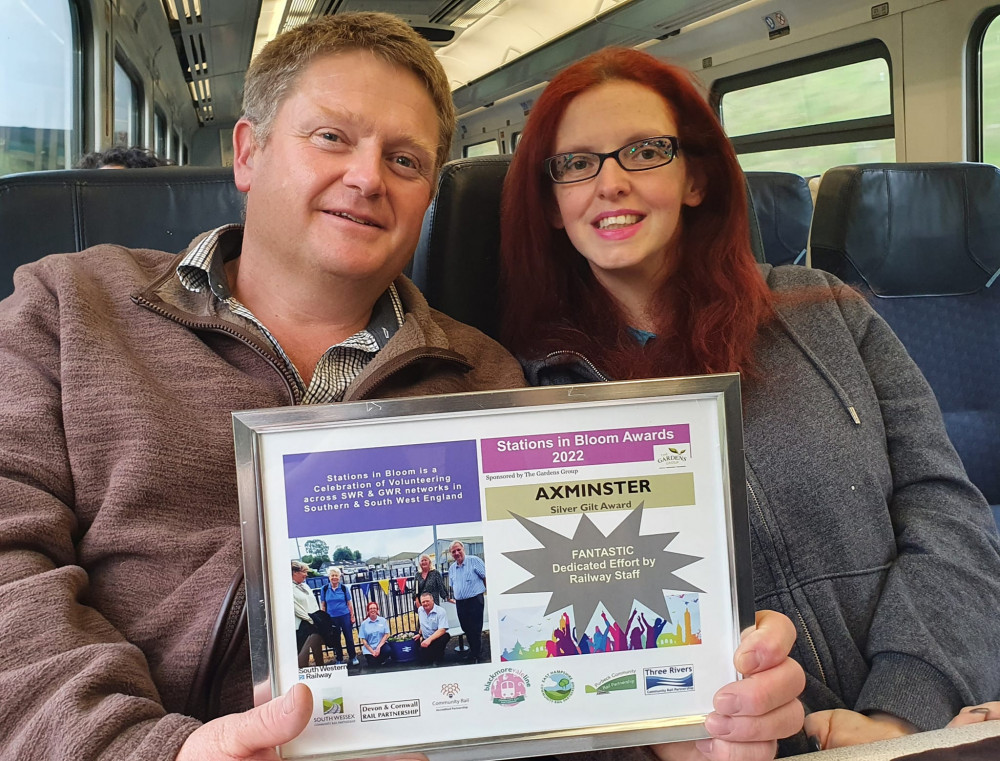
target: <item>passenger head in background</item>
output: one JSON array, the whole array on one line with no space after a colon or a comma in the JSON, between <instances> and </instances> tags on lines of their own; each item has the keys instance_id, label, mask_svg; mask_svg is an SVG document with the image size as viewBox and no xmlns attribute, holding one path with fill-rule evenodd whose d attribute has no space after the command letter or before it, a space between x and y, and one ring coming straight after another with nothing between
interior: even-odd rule
<instances>
[{"instance_id":1,"label":"passenger head in background","mask_svg":"<svg viewBox=\"0 0 1000 761\"><path fill-rule=\"evenodd\" d=\"M771 311L769 293L758 273L750 246L745 185L735 153L691 73L636 50L610 48L587 57L557 75L534 104L507 175L502 210L502 266L507 302L502 329L507 347L523 357L543 355L550 349L574 348L602 367L614 367L623 378L749 370L752 338ZM684 341L655 341L644 347L635 337L649 334L684 337ZM606 159L580 153L613 154Z\"/></svg>"},{"instance_id":2,"label":"passenger head in background","mask_svg":"<svg viewBox=\"0 0 1000 761\"><path fill-rule=\"evenodd\" d=\"M76 165L77 169L122 169L153 168L172 165L172 162L167 159L157 157L153 152L146 148L135 146L129 147L118 145L104 151L92 152L84 155Z\"/></svg>"},{"instance_id":3,"label":"passenger head in background","mask_svg":"<svg viewBox=\"0 0 1000 761\"><path fill-rule=\"evenodd\" d=\"M436 170L448 160L456 118L449 82L441 65L428 44L407 24L398 17L383 13L363 12L322 17L282 34L266 46L251 62L245 78L243 117L253 124L255 138L262 143L267 141L279 108L294 88L301 73L318 58L344 52L365 51L386 63L412 72L420 79L433 101L437 116L439 139L436 154ZM390 90L394 83L386 82L384 86Z\"/></svg>"}]
</instances>

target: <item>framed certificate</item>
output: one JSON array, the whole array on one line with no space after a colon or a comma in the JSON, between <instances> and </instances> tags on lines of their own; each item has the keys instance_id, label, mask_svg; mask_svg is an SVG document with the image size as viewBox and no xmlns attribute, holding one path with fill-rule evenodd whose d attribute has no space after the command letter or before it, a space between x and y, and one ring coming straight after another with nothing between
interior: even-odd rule
<instances>
[{"instance_id":1,"label":"framed certificate","mask_svg":"<svg viewBox=\"0 0 1000 761\"><path fill-rule=\"evenodd\" d=\"M242 412L234 415L253 675L259 701L268 700L304 680L314 695L313 719L303 734L281 748L283 758L342 759L420 751L435 759L496 759L700 738L715 690L739 677L731 663L741 630L754 623L738 374L543 388Z\"/></svg>"}]
</instances>

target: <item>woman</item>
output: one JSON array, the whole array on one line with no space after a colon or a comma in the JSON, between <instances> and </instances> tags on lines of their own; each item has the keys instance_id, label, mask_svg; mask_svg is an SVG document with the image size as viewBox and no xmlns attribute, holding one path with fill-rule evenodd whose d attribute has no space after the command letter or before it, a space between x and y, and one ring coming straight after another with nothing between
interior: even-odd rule
<instances>
[{"instance_id":1,"label":"woman","mask_svg":"<svg viewBox=\"0 0 1000 761\"><path fill-rule=\"evenodd\" d=\"M362 650L369 668L375 668L385 663L390 658L390 650L386 643L390 634L389 624L385 618L379 615L379 607L377 602L371 600L367 605L367 616L360 626L359 631Z\"/></svg>"},{"instance_id":2,"label":"woman","mask_svg":"<svg viewBox=\"0 0 1000 761\"><path fill-rule=\"evenodd\" d=\"M796 622L799 636L793 654L806 670L805 705L814 712L805 724L829 747L942 726L963 707L1000 694L1000 631L992 617L1000 601L1000 551L985 501L969 481L945 433L932 392L891 331L863 300L831 276L802 267L756 266L749 245L745 184L733 149L689 73L638 51L610 49L590 56L556 76L535 104L507 176L503 201L502 258L505 292L504 341L521 359L534 385L735 371L742 372L745 451L756 605L780 611Z\"/></svg>"},{"instance_id":3,"label":"woman","mask_svg":"<svg viewBox=\"0 0 1000 761\"><path fill-rule=\"evenodd\" d=\"M298 652L298 668L308 667L310 651L313 655L314 665L319 666L325 665L322 650L323 641L310 615L320 609L315 596L304 580L308 577L309 567L300 561L291 561L291 570L293 585L293 605L296 622L296 637Z\"/></svg>"},{"instance_id":4,"label":"woman","mask_svg":"<svg viewBox=\"0 0 1000 761\"><path fill-rule=\"evenodd\" d=\"M418 559L419 570L415 577L415 585L414 608L420 607L419 598L424 592L432 594L435 605L440 605L442 600L447 600L450 596L448 588L439 572L432 567L432 562L429 555L423 554Z\"/></svg>"},{"instance_id":5,"label":"woman","mask_svg":"<svg viewBox=\"0 0 1000 761\"><path fill-rule=\"evenodd\" d=\"M560 617L558 627L553 633L553 638L556 645L556 656L567 656L581 654L573 637L568 613L563 612Z\"/></svg>"},{"instance_id":6,"label":"woman","mask_svg":"<svg viewBox=\"0 0 1000 761\"><path fill-rule=\"evenodd\" d=\"M323 587L320 597L321 608L329 615L335 624L333 646L337 663L343 663L343 653L338 629L343 631L351 665L358 665L359 661L356 655L353 628L355 619L349 590L346 585L341 585L341 569L337 567L331 567L328 571L328 577L329 583Z\"/></svg>"}]
</instances>

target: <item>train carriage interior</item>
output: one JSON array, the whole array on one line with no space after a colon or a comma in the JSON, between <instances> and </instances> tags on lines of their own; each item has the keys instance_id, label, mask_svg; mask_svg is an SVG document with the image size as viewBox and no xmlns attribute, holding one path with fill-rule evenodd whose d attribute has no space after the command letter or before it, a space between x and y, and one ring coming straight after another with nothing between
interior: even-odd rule
<instances>
[{"instance_id":1,"label":"train carriage interior","mask_svg":"<svg viewBox=\"0 0 1000 761\"><path fill-rule=\"evenodd\" d=\"M276 34L317 16L370 9L397 13L430 40L451 81L459 126L407 273L435 308L498 337L499 198L508 163L538 95L555 72L606 44L634 47L693 69L733 144L746 177L752 246L761 263L823 269L858 289L898 335L936 394L951 438L973 483L982 491L1000 523L1000 173L1000 6L985 0L564 0L0 0L0 72L0 300L12 294L15 269L49 254L77 251L102 242L179 253L198 232L241 219L244 199L233 183L232 131L241 112L242 78L253 55ZM73 168L84 154L114 145L145 145L169 166L121 171Z\"/></svg>"}]
</instances>

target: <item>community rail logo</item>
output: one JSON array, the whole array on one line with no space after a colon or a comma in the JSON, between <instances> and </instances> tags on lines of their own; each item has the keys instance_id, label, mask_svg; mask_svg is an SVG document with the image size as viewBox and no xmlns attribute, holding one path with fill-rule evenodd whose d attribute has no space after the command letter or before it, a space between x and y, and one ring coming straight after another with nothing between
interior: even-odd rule
<instances>
[{"instance_id":1,"label":"community rail logo","mask_svg":"<svg viewBox=\"0 0 1000 761\"><path fill-rule=\"evenodd\" d=\"M456 683L445 683L441 685L441 693L449 698L453 698L461 691L459 685Z\"/></svg>"},{"instance_id":2,"label":"community rail logo","mask_svg":"<svg viewBox=\"0 0 1000 761\"><path fill-rule=\"evenodd\" d=\"M326 725L344 723L352 723L356 721L356 714L346 712L342 690L327 689L319 692L319 698L318 707L321 714L313 717L313 725Z\"/></svg>"},{"instance_id":3,"label":"community rail logo","mask_svg":"<svg viewBox=\"0 0 1000 761\"><path fill-rule=\"evenodd\" d=\"M544 697L549 701L555 703L562 703L568 700L573 694L575 687L573 678L565 671L558 670L546 674L541 685L541 691Z\"/></svg>"},{"instance_id":4,"label":"community rail logo","mask_svg":"<svg viewBox=\"0 0 1000 761\"><path fill-rule=\"evenodd\" d=\"M619 691L634 690L638 689L638 681L636 673L633 671L628 672L617 672L599 681L593 685L585 685L585 693L589 694L604 695Z\"/></svg>"},{"instance_id":5,"label":"community rail logo","mask_svg":"<svg viewBox=\"0 0 1000 761\"><path fill-rule=\"evenodd\" d=\"M687 664L643 669L644 683L644 691L645 695L662 694L690 691L694 691L693 665Z\"/></svg>"},{"instance_id":6,"label":"community rail logo","mask_svg":"<svg viewBox=\"0 0 1000 761\"><path fill-rule=\"evenodd\" d=\"M494 705L507 706L517 705L525 701L527 690L530 685L530 680L524 672L512 669L504 669L491 675L486 684L485 689L490 695Z\"/></svg>"},{"instance_id":7,"label":"community rail logo","mask_svg":"<svg viewBox=\"0 0 1000 761\"><path fill-rule=\"evenodd\" d=\"M454 682L446 683L441 684L440 691L444 699L431 701L431 706L435 712L462 710L466 710L470 707L471 701L469 698L460 698L458 696L461 691L459 684Z\"/></svg>"}]
</instances>

